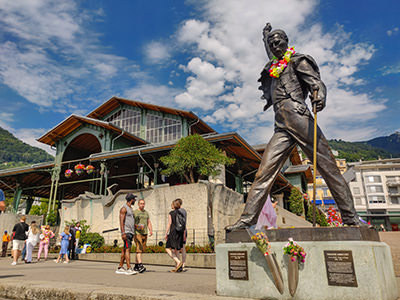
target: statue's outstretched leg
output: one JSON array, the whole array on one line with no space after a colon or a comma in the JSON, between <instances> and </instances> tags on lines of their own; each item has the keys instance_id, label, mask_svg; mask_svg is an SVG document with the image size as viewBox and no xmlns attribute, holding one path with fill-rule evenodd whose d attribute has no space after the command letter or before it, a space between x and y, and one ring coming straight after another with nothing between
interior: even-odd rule
<instances>
[{"instance_id":1,"label":"statue's outstretched leg","mask_svg":"<svg viewBox=\"0 0 400 300\"><path fill-rule=\"evenodd\" d=\"M238 229L247 228L255 224L269 193L270 193L272 185L279 173L286 160L289 156L295 144L294 141L286 131L276 131L270 141L265 150L261 163L257 172L252 186L250 190L244 210L239 220L233 225L226 227L226 231L233 231Z\"/></svg>"}]
</instances>

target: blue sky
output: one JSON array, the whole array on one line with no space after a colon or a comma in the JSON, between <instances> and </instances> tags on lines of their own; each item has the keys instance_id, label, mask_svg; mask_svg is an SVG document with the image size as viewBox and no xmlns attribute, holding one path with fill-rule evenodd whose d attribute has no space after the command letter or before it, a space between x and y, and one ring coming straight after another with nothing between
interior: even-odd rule
<instances>
[{"instance_id":1,"label":"blue sky","mask_svg":"<svg viewBox=\"0 0 400 300\"><path fill-rule=\"evenodd\" d=\"M31 145L40 145L34 140L73 113L85 115L114 95L151 103L193 111L219 132L237 131L252 144L266 143L273 133L273 111L262 112L263 102L256 81L266 60L261 34L264 24L269 21L274 28L282 28L289 34L290 44L299 52L312 55L320 65L322 77L328 87L327 107L319 115L319 123L328 138L357 141L390 134L400 129L400 50L400 3L396 0L371 1L313 0L255 0L251 1L235 0L142 1L137 0L107 1L0 0L0 125Z\"/></svg>"}]
</instances>

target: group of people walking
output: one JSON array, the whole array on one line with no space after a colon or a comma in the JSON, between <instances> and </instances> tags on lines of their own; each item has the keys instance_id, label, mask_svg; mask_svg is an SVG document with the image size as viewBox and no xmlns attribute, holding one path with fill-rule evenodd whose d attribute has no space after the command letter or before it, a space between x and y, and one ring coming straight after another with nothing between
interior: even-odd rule
<instances>
[{"instance_id":1,"label":"group of people walking","mask_svg":"<svg viewBox=\"0 0 400 300\"><path fill-rule=\"evenodd\" d=\"M34 247L39 243L38 257L37 258L39 262L41 255L44 249L44 259L46 260L48 255L48 251L50 239L54 237L54 234L51 230L49 225L43 226L40 229L37 225L35 221L32 221L30 225L26 224L26 217L22 216L19 223L18 223L13 227L11 239L12 239L12 254L13 260L12 265L16 265L19 257L22 255L22 260L26 263L32 263L32 255ZM3 255L5 256L7 250L6 246L4 250L4 242L3 245Z\"/></svg>"},{"instance_id":2,"label":"group of people walking","mask_svg":"<svg viewBox=\"0 0 400 300\"><path fill-rule=\"evenodd\" d=\"M153 233L152 224L148 213L145 209L145 199L140 199L138 203L138 209L134 210L133 209L137 196L129 192L126 197L126 202L120 210L119 218L120 222L121 237L123 241L123 248L119 265L115 274L133 275L139 273L143 273L146 269L142 262L142 254L146 248L147 236L151 237ZM175 268L170 272L181 272L185 270L186 253L184 245L186 241L186 227L187 213L182 207L182 199L175 199L171 205L171 211L168 216L168 224L165 236L166 241L166 252L175 261ZM136 245L136 258L134 267L132 268L130 262L130 251L132 247L132 240ZM126 268L123 267L126 262Z\"/></svg>"},{"instance_id":3,"label":"group of people walking","mask_svg":"<svg viewBox=\"0 0 400 300\"><path fill-rule=\"evenodd\" d=\"M132 275L146 271L142 261L142 253L146 250L147 239L153 235L153 229L149 214L145 209L145 199L140 199L136 210L133 209L137 196L129 192L126 197L126 202L120 210L119 216L121 235L123 242L123 247L120 262L116 272L118 274ZM40 261L41 255L44 249L44 259L47 259L50 241L55 235L49 225L38 227L34 220L30 225L26 224L26 217L22 216L19 223L14 226L11 237L12 243L12 254L13 260L12 265L16 265L19 257L22 255L22 259L27 263L31 263L33 250L38 243L39 245L37 261ZM168 225L165 233L166 245L166 251L176 265L170 272L185 272L186 252L185 248L187 233L186 228L187 214L186 210L182 207L182 200L178 198L171 202L171 210L168 216ZM81 230L80 224L78 221L75 225L69 226L65 226L64 230L60 234L61 247L58 258L54 261L57 263L61 262L68 263L71 259L75 259L75 253L78 246ZM3 236L2 255L5 257L10 237L6 231ZM135 266L132 268L130 262L130 252L134 241L136 248ZM126 262L126 268L123 267Z\"/></svg>"},{"instance_id":4,"label":"group of people walking","mask_svg":"<svg viewBox=\"0 0 400 300\"><path fill-rule=\"evenodd\" d=\"M2 257L6 256L9 241L12 241L12 256L13 260L12 265L17 265L18 260L22 255L22 260L26 263L32 263L32 256L34 248L39 245L37 256L37 261L41 261L42 252L44 252L44 260L47 260L49 250L50 240L55 237L55 233L51 230L50 225L41 226L40 229L34 220L30 225L26 224L26 216L21 216L20 221L13 228L11 237L5 230L3 237L2 252ZM61 260L65 257L65 262L69 262L69 260L75 258L75 251L78 246L81 229L79 221L74 226L66 226L64 230L60 235L61 243L61 248L57 262Z\"/></svg>"}]
</instances>

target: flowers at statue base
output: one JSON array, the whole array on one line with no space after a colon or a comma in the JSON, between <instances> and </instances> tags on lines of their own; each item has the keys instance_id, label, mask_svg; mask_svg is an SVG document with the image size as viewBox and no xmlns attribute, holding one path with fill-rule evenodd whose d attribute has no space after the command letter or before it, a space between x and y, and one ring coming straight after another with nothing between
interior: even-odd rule
<instances>
[{"instance_id":1,"label":"flowers at statue base","mask_svg":"<svg viewBox=\"0 0 400 300\"><path fill-rule=\"evenodd\" d=\"M85 170L85 166L82 164L77 164L76 166L75 164L74 170L75 168L75 172L77 175L81 175Z\"/></svg>"},{"instance_id":2,"label":"flowers at statue base","mask_svg":"<svg viewBox=\"0 0 400 300\"><path fill-rule=\"evenodd\" d=\"M293 238L289 238L289 241L287 245L283 248L284 254L286 254L290 256L291 261L293 261L293 262L297 259L299 259L300 262L303 263L305 262L306 253L303 247L302 247L293 240Z\"/></svg>"},{"instance_id":3,"label":"flowers at statue base","mask_svg":"<svg viewBox=\"0 0 400 300\"><path fill-rule=\"evenodd\" d=\"M263 254L265 256L269 255L271 247L267 237L265 233L261 232L259 232L257 233L250 238L256 243L257 247Z\"/></svg>"},{"instance_id":4,"label":"flowers at statue base","mask_svg":"<svg viewBox=\"0 0 400 300\"><path fill-rule=\"evenodd\" d=\"M328 223L331 227L336 227L343 226L343 223L339 213L332 207L329 207L328 211L328 215L327 219Z\"/></svg>"},{"instance_id":5,"label":"flowers at statue base","mask_svg":"<svg viewBox=\"0 0 400 300\"><path fill-rule=\"evenodd\" d=\"M280 60L279 61L277 57L273 56L271 67L270 66L269 72L271 77L279 78L280 75L284 70L287 66L291 59L291 55L295 54L295 49L292 47L288 47L282 59Z\"/></svg>"},{"instance_id":6,"label":"flowers at statue base","mask_svg":"<svg viewBox=\"0 0 400 300\"><path fill-rule=\"evenodd\" d=\"M64 174L66 178L70 178L72 176L73 172L73 170L69 169L67 169Z\"/></svg>"},{"instance_id":7,"label":"flowers at statue base","mask_svg":"<svg viewBox=\"0 0 400 300\"><path fill-rule=\"evenodd\" d=\"M88 174L94 173L93 172L95 168L94 167L94 166L91 165L87 165L85 169Z\"/></svg>"}]
</instances>

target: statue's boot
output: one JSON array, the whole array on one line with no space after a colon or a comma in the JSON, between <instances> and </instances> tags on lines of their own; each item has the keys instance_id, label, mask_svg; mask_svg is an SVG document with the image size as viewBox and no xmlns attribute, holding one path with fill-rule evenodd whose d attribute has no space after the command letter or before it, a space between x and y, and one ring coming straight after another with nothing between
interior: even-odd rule
<instances>
[{"instance_id":1,"label":"statue's boot","mask_svg":"<svg viewBox=\"0 0 400 300\"><path fill-rule=\"evenodd\" d=\"M226 232L229 232L241 229L246 229L250 227L251 225L248 223L240 219L234 224L226 227L225 228Z\"/></svg>"}]
</instances>

